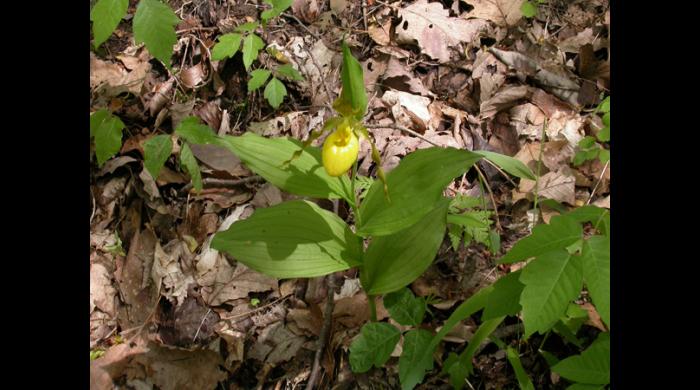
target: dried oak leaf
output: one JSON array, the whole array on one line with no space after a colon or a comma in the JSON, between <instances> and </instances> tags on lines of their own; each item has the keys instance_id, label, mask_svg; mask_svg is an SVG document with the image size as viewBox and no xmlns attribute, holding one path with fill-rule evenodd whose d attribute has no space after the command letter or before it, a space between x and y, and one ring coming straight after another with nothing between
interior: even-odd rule
<instances>
[{"instance_id":1,"label":"dried oak leaf","mask_svg":"<svg viewBox=\"0 0 700 390\"><path fill-rule=\"evenodd\" d=\"M482 19L490 20L500 26L511 26L517 23L522 17L522 13L520 9L524 0L460 0L474 7L466 16Z\"/></svg>"},{"instance_id":2,"label":"dried oak leaf","mask_svg":"<svg viewBox=\"0 0 700 390\"><path fill-rule=\"evenodd\" d=\"M440 2L429 3L425 0L419 0L414 3L399 10L399 15L402 19L401 23L396 27L397 42L401 44L412 44L416 41L423 52L442 63L450 62L450 55L449 48L457 46L461 43L468 43L478 37L480 33L488 29L488 22L481 19L465 19L449 16L449 10L444 8Z\"/></svg>"}]
</instances>

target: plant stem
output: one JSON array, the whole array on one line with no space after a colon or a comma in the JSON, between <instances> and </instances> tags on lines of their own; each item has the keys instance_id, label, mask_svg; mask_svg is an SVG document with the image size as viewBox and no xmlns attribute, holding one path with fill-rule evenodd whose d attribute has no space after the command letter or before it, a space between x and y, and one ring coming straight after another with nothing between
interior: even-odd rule
<instances>
[{"instance_id":1,"label":"plant stem","mask_svg":"<svg viewBox=\"0 0 700 390\"><path fill-rule=\"evenodd\" d=\"M376 306L375 301L375 295L369 295L368 298L368 303L370 310L370 320L373 322L377 322Z\"/></svg>"},{"instance_id":2,"label":"plant stem","mask_svg":"<svg viewBox=\"0 0 700 390\"><path fill-rule=\"evenodd\" d=\"M537 212L538 204L538 188L541 169L542 161L542 157L545 140L547 124L547 119L545 116L542 130L540 139L540 143L539 154L537 162L537 168L535 185L534 196L534 204L533 208L535 211L535 216L536 220L534 221L533 226L537 223L537 219L539 219L539 213Z\"/></svg>"},{"instance_id":3,"label":"plant stem","mask_svg":"<svg viewBox=\"0 0 700 390\"><path fill-rule=\"evenodd\" d=\"M353 198L353 201L351 205L355 217L355 221L356 225L361 225L361 219L359 211L359 199L356 193L355 186L356 179L357 175L357 170L358 162L356 158L352 168L351 190Z\"/></svg>"}]
</instances>

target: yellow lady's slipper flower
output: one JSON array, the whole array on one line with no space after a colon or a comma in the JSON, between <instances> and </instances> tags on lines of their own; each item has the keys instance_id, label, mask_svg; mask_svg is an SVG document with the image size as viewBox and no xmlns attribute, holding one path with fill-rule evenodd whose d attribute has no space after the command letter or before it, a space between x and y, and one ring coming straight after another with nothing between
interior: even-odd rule
<instances>
[{"instance_id":1,"label":"yellow lady's slipper flower","mask_svg":"<svg viewBox=\"0 0 700 390\"><path fill-rule=\"evenodd\" d=\"M322 151L322 159L323 165L327 173L331 176L338 177L349 170L357 158L359 150L359 140L348 125L342 126L328 136L324 143Z\"/></svg>"}]
</instances>

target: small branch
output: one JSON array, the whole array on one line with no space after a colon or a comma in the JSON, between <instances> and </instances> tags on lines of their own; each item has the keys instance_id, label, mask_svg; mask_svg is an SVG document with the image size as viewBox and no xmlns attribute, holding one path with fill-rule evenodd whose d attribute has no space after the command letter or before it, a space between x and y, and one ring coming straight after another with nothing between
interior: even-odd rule
<instances>
[{"instance_id":1,"label":"small branch","mask_svg":"<svg viewBox=\"0 0 700 390\"><path fill-rule=\"evenodd\" d=\"M195 27L179 30L176 31L176 34L179 34L194 31L213 31L218 30L218 27L214 26L215 27Z\"/></svg>"},{"instance_id":2,"label":"small branch","mask_svg":"<svg viewBox=\"0 0 700 390\"><path fill-rule=\"evenodd\" d=\"M498 213L497 206L494 195L486 178L477 164L473 166L476 170L479 176L484 183L484 188L485 186L489 195L494 208L495 219L497 230L502 233L502 229L500 223L500 218Z\"/></svg>"},{"instance_id":3,"label":"small branch","mask_svg":"<svg viewBox=\"0 0 700 390\"><path fill-rule=\"evenodd\" d=\"M603 177L606 172L610 162L610 160L608 160L605 164L605 165L599 177L597 182L592 191L586 203L586 205L590 204L591 201L597 189L601 182Z\"/></svg>"},{"instance_id":4,"label":"small branch","mask_svg":"<svg viewBox=\"0 0 700 390\"><path fill-rule=\"evenodd\" d=\"M375 125L369 124L364 126L367 128L390 128L394 129L399 130L412 135L419 138L424 141L429 143L435 146L442 147L442 146L430 140L416 131L409 129L400 125Z\"/></svg>"},{"instance_id":5,"label":"small branch","mask_svg":"<svg viewBox=\"0 0 700 390\"><path fill-rule=\"evenodd\" d=\"M293 19L300 25L310 34L316 38L317 40L321 40L322 38L312 31L294 15L285 12L281 14L283 15L282 16L291 18Z\"/></svg>"},{"instance_id":6,"label":"small branch","mask_svg":"<svg viewBox=\"0 0 700 390\"><path fill-rule=\"evenodd\" d=\"M326 344L329 338L332 321L332 315L334 303L334 294L336 286L336 275L333 273L327 276L327 289L328 287L327 299L324 312L324 322L321 330L319 336L317 348L315 355L311 373L308 381L306 389L313 390L320 374L321 364L321 358Z\"/></svg>"},{"instance_id":7,"label":"small branch","mask_svg":"<svg viewBox=\"0 0 700 390\"><path fill-rule=\"evenodd\" d=\"M224 187L233 187L250 182L261 181L265 179L260 176L255 175L240 179L228 179L206 178L202 179L203 186L206 185L210 185ZM181 189L182 192L186 192L191 190L193 186L191 182Z\"/></svg>"}]
</instances>

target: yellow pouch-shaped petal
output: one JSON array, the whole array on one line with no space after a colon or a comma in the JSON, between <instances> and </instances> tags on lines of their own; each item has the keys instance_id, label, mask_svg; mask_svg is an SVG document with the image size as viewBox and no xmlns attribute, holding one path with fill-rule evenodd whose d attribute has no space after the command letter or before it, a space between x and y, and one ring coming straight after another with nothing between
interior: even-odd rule
<instances>
[{"instance_id":1,"label":"yellow pouch-shaped petal","mask_svg":"<svg viewBox=\"0 0 700 390\"><path fill-rule=\"evenodd\" d=\"M325 141L322 150L322 160L324 168L329 175L336 177L342 175L350 169L357 158L359 150L359 141L355 134L350 129L348 126L342 126L329 135Z\"/></svg>"}]
</instances>

